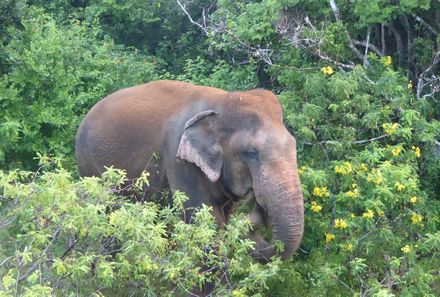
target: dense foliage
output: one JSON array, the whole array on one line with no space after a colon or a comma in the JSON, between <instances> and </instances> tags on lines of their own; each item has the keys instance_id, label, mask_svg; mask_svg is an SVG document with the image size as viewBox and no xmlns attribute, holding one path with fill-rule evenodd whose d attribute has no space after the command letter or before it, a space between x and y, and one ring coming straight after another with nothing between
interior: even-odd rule
<instances>
[{"instance_id":1,"label":"dense foliage","mask_svg":"<svg viewBox=\"0 0 440 297\"><path fill-rule=\"evenodd\" d=\"M244 1L130 0L126 1L5 0L0 5L0 296L97 295L175 296L197 291L202 285L215 286L215 294L224 296L440 296L439 252L440 246L440 106L440 36L440 2L425 0L397 1L322 1L280 0ZM118 195L124 174L112 168L101 178L78 179L73 156L74 135L80 120L95 102L117 89L161 78L171 78L233 90L261 87L277 92L283 105L286 125L297 138L299 167L305 202L306 229L301 248L292 260L282 263L278 258L266 265L257 264L246 255L252 244L245 236L250 227L239 213L224 230L216 227L207 207L198 211L193 224L187 225L181 221L183 194L177 192L169 202L132 203ZM133 185L140 188L149 181L146 174Z\"/></svg>"}]
</instances>

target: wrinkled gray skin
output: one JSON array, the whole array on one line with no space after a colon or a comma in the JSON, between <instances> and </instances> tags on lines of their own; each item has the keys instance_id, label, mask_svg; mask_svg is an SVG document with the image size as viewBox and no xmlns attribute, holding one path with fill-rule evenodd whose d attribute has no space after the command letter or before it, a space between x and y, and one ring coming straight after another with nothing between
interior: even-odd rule
<instances>
[{"instance_id":1,"label":"wrinkled gray skin","mask_svg":"<svg viewBox=\"0 0 440 297\"><path fill-rule=\"evenodd\" d=\"M254 209L249 216L255 226L262 224L272 227L273 239L283 241L285 249L281 256L286 259L298 248L303 234L303 201L297 169L296 143L283 124L281 107L276 96L270 92L263 90L231 93L218 89L174 81L158 81L121 90L103 99L92 108L80 125L76 138L76 156L80 174L84 176L101 175L107 165L126 170L129 178L137 178L144 169L155 174L151 175L151 191L168 187L185 192L190 198L185 207L198 207L205 204L213 207L213 214L220 226L226 223L231 210L241 198L250 197L256 201ZM273 245L254 232L251 236L258 244L252 255L264 263L276 252ZM159 152L159 161L151 157L154 152ZM185 219L190 222L192 213L187 212Z\"/></svg>"}]
</instances>

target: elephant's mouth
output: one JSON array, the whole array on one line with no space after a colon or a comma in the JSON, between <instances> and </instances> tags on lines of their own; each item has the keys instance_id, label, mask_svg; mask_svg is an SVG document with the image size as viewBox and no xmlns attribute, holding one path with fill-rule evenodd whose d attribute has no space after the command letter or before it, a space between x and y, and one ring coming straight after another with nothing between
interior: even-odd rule
<instances>
[{"instance_id":1,"label":"elephant's mouth","mask_svg":"<svg viewBox=\"0 0 440 297\"><path fill-rule=\"evenodd\" d=\"M264 209L256 200L254 191L250 188L246 195L240 200L238 208L238 212L242 212L247 213L249 219L252 227L251 233L259 233L266 240L270 241L272 236L271 227L270 221L268 217L268 213Z\"/></svg>"}]
</instances>

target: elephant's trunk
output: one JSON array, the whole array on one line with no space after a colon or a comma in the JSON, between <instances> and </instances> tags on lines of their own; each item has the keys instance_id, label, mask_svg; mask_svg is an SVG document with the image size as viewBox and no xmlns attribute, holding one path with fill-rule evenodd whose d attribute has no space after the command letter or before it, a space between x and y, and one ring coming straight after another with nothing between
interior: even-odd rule
<instances>
[{"instance_id":1,"label":"elephant's trunk","mask_svg":"<svg viewBox=\"0 0 440 297\"><path fill-rule=\"evenodd\" d=\"M257 247L256 253L259 255L256 257L265 262L275 253L274 242L278 240L284 243L284 250L282 254L282 259L287 259L298 249L303 235L304 223L304 212L303 199L298 174L295 168L289 168L269 175L268 171L264 171L261 177L262 181L257 182L254 186L255 195L258 203L266 212L269 224L272 228L272 239L271 243L265 241L260 237L256 235ZM281 177L281 180L273 180L277 177Z\"/></svg>"}]
</instances>

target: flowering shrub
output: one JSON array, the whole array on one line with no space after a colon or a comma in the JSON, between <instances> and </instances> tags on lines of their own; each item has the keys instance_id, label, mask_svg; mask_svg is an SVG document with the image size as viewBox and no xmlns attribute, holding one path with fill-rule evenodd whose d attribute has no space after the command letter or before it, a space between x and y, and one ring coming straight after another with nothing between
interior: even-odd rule
<instances>
[{"instance_id":1,"label":"flowering shrub","mask_svg":"<svg viewBox=\"0 0 440 297\"><path fill-rule=\"evenodd\" d=\"M193 214L192 224L186 224L182 219L183 203L188 197L177 191L169 205L161 206L153 202L143 203L134 203L116 195L125 181L125 172L113 169L108 170L101 178L85 178L80 181L74 180L69 172L61 168L43 173L35 173L22 171L0 172L0 260L0 296L66 296L73 294L80 296L102 296L108 293L123 296L129 295L144 296L181 296L190 292L198 293L205 286L215 287L215 294L225 296L246 296L245 293L263 291L267 286L266 281L280 273L280 258L267 265L254 263L247 253L255 244L245 237L250 229L250 223L242 216L233 217L225 229L219 230L209 207L204 206ZM134 182L134 187L148 180L145 175Z\"/></svg>"},{"instance_id":2,"label":"flowering shrub","mask_svg":"<svg viewBox=\"0 0 440 297\"><path fill-rule=\"evenodd\" d=\"M440 251L440 202L436 197L439 190L438 178L439 158L435 153L434 141L440 130L439 122L429 116L432 110L428 102L417 100L405 85L409 83L393 69L390 56L380 59L371 56L372 65L367 69L358 65L352 72L336 72L329 76L325 67L311 79L309 74L303 83L298 83L298 76L290 82L291 75L285 75L285 82L290 88L281 95L286 112L287 123L297 138L299 150L299 171L303 187L306 211L306 228L303 243L297 259L293 265L300 281L286 286L299 293L298 287L302 287L305 296L396 296L434 296L439 294L438 257L432 256ZM288 296L287 289L278 295Z\"/></svg>"}]
</instances>

